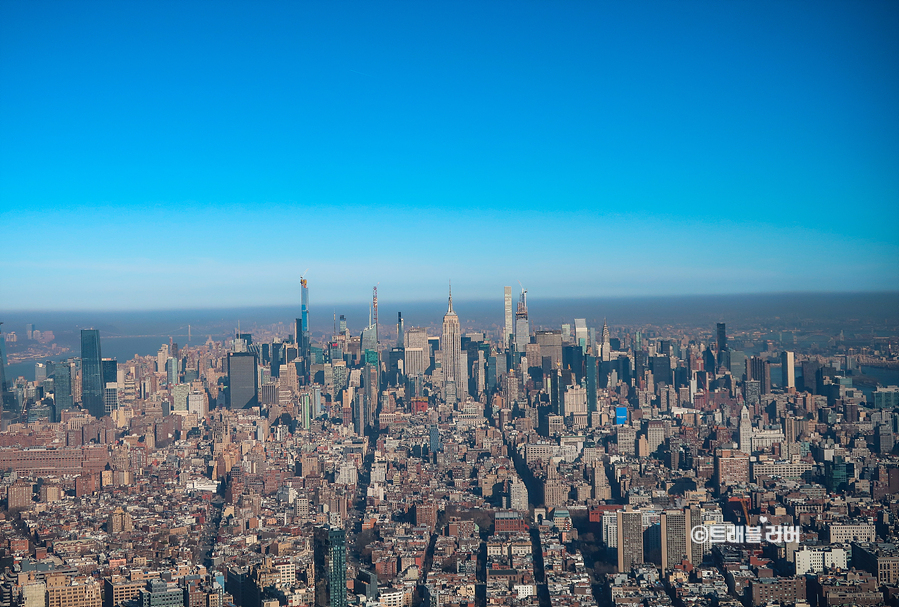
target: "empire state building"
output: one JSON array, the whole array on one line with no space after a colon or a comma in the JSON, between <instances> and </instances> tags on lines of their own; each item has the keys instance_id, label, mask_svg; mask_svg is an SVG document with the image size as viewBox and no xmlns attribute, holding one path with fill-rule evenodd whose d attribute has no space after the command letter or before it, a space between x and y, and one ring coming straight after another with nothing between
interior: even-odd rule
<instances>
[{"instance_id":1,"label":"empire state building","mask_svg":"<svg viewBox=\"0 0 899 607\"><path fill-rule=\"evenodd\" d=\"M443 391L446 404L454 404L459 400L459 396L466 391L463 382L467 383L461 348L461 328L458 316L453 310L451 289L450 287L448 305L448 310L443 319L441 347L442 351Z\"/></svg>"}]
</instances>

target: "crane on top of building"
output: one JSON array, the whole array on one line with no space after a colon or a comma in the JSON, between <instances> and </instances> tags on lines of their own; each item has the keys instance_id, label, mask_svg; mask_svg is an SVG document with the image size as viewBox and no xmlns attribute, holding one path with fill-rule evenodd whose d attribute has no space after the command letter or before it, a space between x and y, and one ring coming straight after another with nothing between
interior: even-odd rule
<instances>
[{"instance_id":1,"label":"crane on top of building","mask_svg":"<svg viewBox=\"0 0 899 607\"><path fill-rule=\"evenodd\" d=\"M527 289L524 288L520 280L519 279L519 284L521 288L521 292L517 310L516 315L517 316L527 317L527 302L526 304Z\"/></svg>"}]
</instances>

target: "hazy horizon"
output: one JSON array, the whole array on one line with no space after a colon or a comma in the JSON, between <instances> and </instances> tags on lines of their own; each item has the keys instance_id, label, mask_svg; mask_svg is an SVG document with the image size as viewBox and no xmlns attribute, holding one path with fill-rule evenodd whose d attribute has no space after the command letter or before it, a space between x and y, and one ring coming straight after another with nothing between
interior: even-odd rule
<instances>
[{"instance_id":1,"label":"hazy horizon","mask_svg":"<svg viewBox=\"0 0 899 607\"><path fill-rule=\"evenodd\" d=\"M532 325L577 317L587 317L588 321L606 317L612 326L632 323L663 324L672 317L680 318L721 316L722 321L730 314L738 323L740 315L751 315L754 320L762 316L819 320L859 316L864 317L899 318L899 291L857 291L853 292L796 292L660 296L541 297L528 292L528 305ZM139 317L152 324L163 318L196 318L198 323L233 320L259 324L280 321L285 322L299 314L300 304L275 304L263 306L235 306L130 310L10 310L3 313L4 331L9 333L15 323L22 324L52 317L54 323L69 321L80 326L88 319L96 318L96 324L105 325L116 322L136 322ZM410 301L389 300L379 296L379 319L382 326L395 323L397 311L402 312L407 324L414 324L415 316L427 317L427 324L438 323L446 309L447 298ZM333 316L344 314L351 326L365 326L371 299L340 303L315 303L314 292L310 298L310 322L312 331L323 331L333 325ZM454 307L464 322L502 321L503 296L500 290L494 298L471 299L454 297ZM513 288L513 307L520 295ZM609 314L595 316L604 307Z\"/></svg>"},{"instance_id":2,"label":"hazy horizon","mask_svg":"<svg viewBox=\"0 0 899 607\"><path fill-rule=\"evenodd\" d=\"M604 295L537 297L541 301L610 301L625 300L632 301L670 299L767 297L808 296L842 296L899 295L899 290L880 289L878 290L833 290L734 292L691 292L666 294ZM296 302L277 302L255 305L212 305L153 307L121 307L115 308L93 307L53 307L11 308L2 313L10 314L49 313L136 313L208 311L223 310L227 311L299 307L301 302L298 295ZM333 300L314 303L310 300L310 307L356 306L365 301L371 304L371 290L368 290L368 300L358 299ZM448 292L440 297L395 300L398 305L422 305L448 302ZM483 303L495 301L496 297L460 297L454 293L453 298L454 303ZM514 302L518 301L521 291L520 286L504 285L513 287L512 293ZM528 302L534 300L534 294L528 290ZM498 297L502 302L502 291ZM378 298L383 302L383 297Z\"/></svg>"}]
</instances>

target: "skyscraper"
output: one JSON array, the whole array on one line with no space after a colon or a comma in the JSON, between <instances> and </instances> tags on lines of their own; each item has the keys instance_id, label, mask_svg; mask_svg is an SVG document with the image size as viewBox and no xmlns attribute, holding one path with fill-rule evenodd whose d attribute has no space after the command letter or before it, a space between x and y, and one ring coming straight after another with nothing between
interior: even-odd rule
<instances>
[{"instance_id":1,"label":"skyscraper","mask_svg":"<svg viewBox=\"0 0 899 607\"><path fill-rule=\"evenodd\" d=\"M785 389L796 389L795 378L795 353L788 351L783 351L781 355L782 377L782 387Z\"/></svg>"},{"instance_id":2,"label":"skyscraper","mask_svg":"<svg viewBox=\"0 0 899 607\"><path fill-rule=\"evenodd\" d=\"M84 407L90 414L99 419L105 414L104 394L104 385L102 381L101 350L99 331L95 329L83 329L81 334L82 382L82 403Z\"/></svg>"},{"instance_id":3,"label":"skyscraper","mask_svg":"<svg viewBox=\"0 0 899 607\"><path fill-rule=\"evenodd\" d=\"M527 292L523 287L515 316L515 328L514 343L516 352L525 352L526 346L530 341L528 313L526 300Z\"/></svg>"},{"instance_id":4,"label":"skyscraper","mask_svg":"<svg viewBox=\"0 0 899 607\"><path fill-rule=\"evenodd\" d=\"M739 447L741 451L748 454L752 453L751 441L753 433L753 428L749 412L747 407L745 404L742 409L739 425Z\"/></svg>"},{"instance_id":5,"label":"skyscraper","mask_svg":"<svg viewBox=\"0 0 899 607\"><path fill-rule=\"evenodd\" d=\"M661 515L661 555L663 571L668 571L685 559L692 562L691 530L690 509L685 510L666 510Z\"/></svg>"},{"instance_id":6,"label":"skyscraper","mask_svg":"<svg viewBox=\"0 0 899 607\"><path fill-rule=\"evenodd\" d=\"M770 365L769 361L758 357L754 356L747 359L746 367L747 381L753 380L759 382L760 386L761 394L769 394L771 391L771 386Z\"/></svg>"},{"instance_id":7,"label":"skyscraper","mask_svg":"<svg viewBox=\"0 0 899 607\"><path fill-rule=\"evenodd\" d=\"M109 415L118 409L118 393L117 384L114 382L109 382L104 385L104 414Z\"/></svg>"},{"instance_id":8,"label":"skyscraper","mask_svg":"<svg viewBox=\"0 0 899 607\"><path fill-rule=\"evenodd\" d=\"M375 336L376 344L379 344L379 327L378 306L378 302L377 285L373 287L373 294L372 303L373 317L374 317L373 321L375 329Z\"/></svg>"},{"instance_id":9,"label":"skyscraper","mask_svg":"<svg viewBox=\"0 0 899 607\"><path fill-rule=\"evenodd\" d=\"M717 357L715 361L717 367L723 367L728 368L731 364L731 353L728 348L725 323L717 323L716 332ZM712 370L711 368L707 370Z\"/></svg>"},{"instance_id":10,"label":"skyscraper","mask_svg":"<svg viewBox=\"0 0 899 607\"><path fill-rule=\"evenodd\" d=\"M376 329L375 325L370 323L367 327L364 328L360 338L360 341L362 352L369 351L377 353L378 350Z\"/></svg>"},{"instance_id":11,"label":"skyscraper","mask_svg":"<svg viewBox=\"0 0 899 607\"><path fill-rule=\"evenodd\" d=\"M436 424L432 424L429 428L429 450L431 454L438 453L441 449L441 444L438 426Z\"/></svg>"},{"instance_id":12,"label":"skyscraper","mask_svg":"<svg viewBox=\"0 0 899 607\"><path fill-rule=\"evenodd\" d=\"M59 411L73 408L72 379L72 374L71 365L67 360L54 365L54 400L56 415L54 421L58 421L58 415Z\"/></svg>"},{"instance_id":13,"label":"skyscraper","mask_svg":"<svg viewBox=\"0 0 899 607\"><path fill-rule=\"evenodd\" d=\"M306 279L303 276L300 280L301 286L301 312L302 330L297 335L297 342L299 351L302 358L302 374L304 379L304 383L309 383L309 372L311 368L311 338L309 328L308 309L309 305L308 284Z\"/></svg>"},{"instance_id":14,"label":"skyscraper","mask_svg":"<svg viewBox=\"0 0 899 607\"><path fill-rule=\"evenodd\" d=\"M363 388L363 405L364 417L362 425L363 433L366 427L373 426L378 404L378 396L380 392L380 367L377 353L367 349L365 353L365 363L362 370Z\"/></svg>"},{"instance_id":15,"label":"skyscraper","mask_svg":"<svg viewBox=\"0 0 899 607\"><path fill-rule=\"evenodd\" d=\"M347 607L346 560L346 544L345 532L342 528L326 525L315 528L313 541L314 557L315 594L314 601L315 607Z\"/></svg>"},{"instance_id":16,"label":"skyscraper","mask_svg":"<svg viewBox=\"0 0 899 607\"><path fill-rule=\"evenodd\" d=\"M596 357L593 355L587 355L585 358L585 372L587 396L587 410L589 414L597 411L597 376L598 370Z\"/></svg>"},{"instance_id":17,"label":"skyscraper","mask_svg":"<svg viewBox=\"0 0 899 607\"><path fill-rule=\"evenodd\" d=\"M169 357L166 362L166 367L167 383L171 387L179 383L179 372L177 359L173 357Z\"/></svg>"},{"instance_id":18,"label":"skyscraper","mask_svg":"<svg viewBox=\"0 0 899 607\"><path fill-rule=\"evenodd\" d=\"M228 368L230 403L230 409L239 409L252 407L258 405L258 378L256 366L256 355L251 352L233 352L228 354Z\"/></svg>"},{"instance_id":19,"label":"skyscraper","mask_svg":"<svg viewBox=\"0 0 899 607\"><path fill-rule=\"evenodd\" d=\"M405 332L404 365L405 372L408 377L414 377L423 374L429 365L430 357L428 338L426 329L422 328L411 328Z\"/></svg>"},{"instance_id":20,"label":"skyscraper","mask_svg":"<svg viewBox=\"0 0 899 607\"><path fill-rule=\"evenodd\" d=\"M575 319L575 339L576 345L580 346L585 353L589 344L589 335L586 323L586 319Z\"/></svg>"},{"instance_id":21,"label":"skyscraper","mask_svg":"<svg viewBox=\"0 0 899 607\"><path fill-rule=\"evenodd\" d=\"M611 359L611 352L610 335L607 324L605 319L604 319L601 337L602 341L602 350L601 354L603 362L609 362Z\"/></svg>"},{"instance_id":22,"label":"skyscraper","mask_svg":"<svg viewBox=\"0 0 899 607\"><path fill-rule=\"evenodd\" d=\"M450 288L448 303L448 310L443 319L441 347L442 353L442 364L444 388L444 398L448 404L455 403L468 387L461 384L464 376L461 349L461 329L459 319L452 306L452 297Z\"/></svg>"},{"instance_id":23,"label":"skyscraper","mask_svg":"<svg viewBox=\"0 0 899 607\"><path fill-rule=\"evenodd\" d=\"M118 379L118 371L117 360L114 358L103 358L101 361L102 382L104 387L109 383L117 383Z\"/></svg>"},{"instance_id":24,"label":"skyscraper","mask_svg":"<svg viewBox=\"0 0 899 607\"><path fill-rule=\"evenodd\" d=\"M8 387L5 372L6 374L6 352L5 339L2 333L2 322L0 322L0 408L5 403Z\"/></svg>"},{"instance_id":25,"label":"skyscraper","mask_svg":"<svg viewBox=\"0 0 899 607\"><path fill-rule=\"evenodd\" d=\"M640 564L644 562L643 545L643 513L638 510L625 509L617 512L618 572L628 572L634 564Z\"/></svg>"},{"instance_id":26,"label":"skyscraper","mask_svg":"<svg viewBox=\"0 0 899 607\"><path fill-rule=\"evenodd\" d=\"M525 484L521 481L519 477L515 476L510 480L509 487L509 500L508 507L513 510L526 511L528 510L528 492Z\"/></svg>"},{"instance_id":27,"label":"skyscraper","mask_svg":"<svg viewBox=\"0 0 899 607\"><path fill-rule=\"evenodd\" d=\"M511 339L514 333L514 318L512 304L512 286L504 286L504 319L505 323L504 328L504 347L508 347Z\"/></svg>"}]
</instances>

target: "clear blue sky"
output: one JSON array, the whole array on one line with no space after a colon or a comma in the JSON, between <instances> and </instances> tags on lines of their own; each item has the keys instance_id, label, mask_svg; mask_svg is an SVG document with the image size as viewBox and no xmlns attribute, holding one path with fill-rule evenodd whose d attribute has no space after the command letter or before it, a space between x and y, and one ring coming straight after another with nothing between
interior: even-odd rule
<instances>
[{"instance_id":1,"label":"clear blue sky","mask_svg":"<svg viewBox=\"0 0 899 607\"><path fill-rule=\"evenodd\" d=\"M297 277L307 268L314 303L364 301L379 281L382 299L427 300L442 298L449 278L459 298L501 297L501 286L521 283L540 296L643 295L785 291L896 290L899 276L899 2L885 2L241 2L39 2L10 0L0 3L0 304L5 309L130 309L282 304L298 299Z\"/></svg>"}]
</instances>

